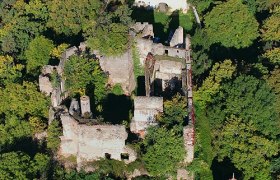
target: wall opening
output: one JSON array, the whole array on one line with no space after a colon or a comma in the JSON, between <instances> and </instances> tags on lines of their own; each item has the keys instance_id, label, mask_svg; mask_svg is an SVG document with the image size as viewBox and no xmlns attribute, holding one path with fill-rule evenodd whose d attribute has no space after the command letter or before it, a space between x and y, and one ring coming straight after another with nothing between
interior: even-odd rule
<instances>
[{"instance_id":1,"label":"wall opening","mask_svg":"<svg viewBox=\"0 0 280 180\"><path fill-rule=\"evenodd\" d=\"M168 55L168 50L165 50L165 55Z\"/></svg>"},{"instance_id":2,"label":"wall opening","mask_svg":"<svg viewBox=\"0 0 280 180\"><path fill-rule=\"evenodd\" d=\"M107 159L111 159L111 154L107 153L105 153L105 158Z\"/></svg>"},{"instance_id":3,"label":"wall opening","mask_svg":"<svg viewBox=\"0 0 280 180\"><path fill-rule=\"evenodd\" d=\"M127 153L121 153L121 160L129 160L129 154Z\"/></svg>"}]
</instances>

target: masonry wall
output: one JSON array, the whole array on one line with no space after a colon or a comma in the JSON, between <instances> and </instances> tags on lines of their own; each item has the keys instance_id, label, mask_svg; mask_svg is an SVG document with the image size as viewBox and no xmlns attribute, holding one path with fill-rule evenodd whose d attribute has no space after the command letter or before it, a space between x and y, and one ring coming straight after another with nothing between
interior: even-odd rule
<instances>
[{"instance_id":1,"label":"masonry wall","mask_svg":"<svg viewBox=\"0 0 280 180\"><path fill-rule=\"evenodd\" d=\"M140 133L140 134L143 138L143 136L141 133L144 133L147 127L149 127L151 125L156 124L155 120L156 120L155 116L161 112L163 112L163 98L161 97L154 97L137 96L134 100L134 116L131 123L130 128L132 132L136 133Z\"/></svg>"},{"instance_id":2,"label":"masonry wall","mask_svg":"<svg viewBox=\"0 0 280 180\"><path fill-rule=\"evenodd\" d=\"M136 156L131 149L125 146L125 140L127 139L128 135L126 131L125 126L119 125L94 125L90 126L85 124L80 124L71 116L67 113L61 114L61 120L63 128L63 136L61 137L60 154L67 157L68 156L73 155L77 157L77 162L78 166L85 162L90 161L97 160L101 158L105 158L105 153L111 156L112 159L121 160L121 153L128 153L130 156L128 161L130 162L135 160Z\"/></svg>"},{"instance_id":3,"label":"masonry wall","mask_svg":"<svg viewBox=\"0 0 280 180\"><path fill-rule=\"evenodd\" d=\"M158 7L159 3L166 3L171 9L171 11L178 10L182 9L185 13L186 12L188 8L187 1L188 0L175 0L177 1L173 0L141 0L139 3L139 0L135 0L135 3L133 3L137 6L148 6L148 5L153 7L156 8Z\"/></svg>"},{"instance_id":4,"label":"masonry wall","mask_svg":"<svg viewBox=\"0 0 280 180\"><path fill-rule=\"evenodd\" d=\"M130 94L135 88L136 84L134 76L133 62L131 50L126 51L123 55L114 57L112 56L109 57L105 56L101 56L99 59L100 65L103 71L108 72L109 74L109 83L113 85L117 84L121 84L122 88L126 94Z\"/></svg>"},{"instance_id":5,"label":"masonry wall","mask_svg":"<svg viewBox=\"0 0 280 180\"><path fill-rule=\"evenodd\" d=\"M173 57L182 58L186 58L186 50L184 49L177 48L161 45L163 44L157 43L153 43L153 41L148 39L141 38L137 38L137 47L140 54L140 62L143 66L146 58L146 57L150 51L153 55L165 55Z\"/></svg>"}]
</instances>

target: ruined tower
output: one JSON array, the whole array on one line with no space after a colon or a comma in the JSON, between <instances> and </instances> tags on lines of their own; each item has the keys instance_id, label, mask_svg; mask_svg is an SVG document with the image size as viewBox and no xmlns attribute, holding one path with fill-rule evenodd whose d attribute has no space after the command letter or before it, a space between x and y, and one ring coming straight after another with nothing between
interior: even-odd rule
<instances>
[{"instance_id":1,"label":"ruined tower","mask_svg":"<svg viewBox=\"0 0 280 180\"><path fill-rule=\"evenodd\" d=\"M81 110L81 116L87 118L89 118L91 115L90 102L90 98L87 96L83 96L80 98Z\"/></svg>"}]
</instances>

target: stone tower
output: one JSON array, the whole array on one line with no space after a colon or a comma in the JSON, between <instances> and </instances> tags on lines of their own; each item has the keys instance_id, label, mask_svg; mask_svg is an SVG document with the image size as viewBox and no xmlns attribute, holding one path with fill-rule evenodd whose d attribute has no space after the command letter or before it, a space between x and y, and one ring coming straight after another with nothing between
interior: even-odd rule
<instances>
[{"instance_id":1,"label":"stone tower","mask_svg":"<svg viewBox=\"0 0 280 180\"><path fill-rule=\"evenodd\" d=\"M83 96L80 98L81 110L81 116L87 118L89 118L91 115L90 102L90 98L87 96Z\"/></svg>"}]
</instances>

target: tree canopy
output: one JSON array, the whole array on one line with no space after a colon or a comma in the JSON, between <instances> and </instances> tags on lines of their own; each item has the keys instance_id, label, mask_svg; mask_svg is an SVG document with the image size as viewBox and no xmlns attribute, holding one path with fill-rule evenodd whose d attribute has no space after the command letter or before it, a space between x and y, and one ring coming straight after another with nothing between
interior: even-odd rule
<instances>
[{"instance_id":1,"label":"tree canopy","mask_svg":"<svg viewBox=\"0 0 280 180\"><path fill-rule=\"evenodd\" d=\"M26 51L25 50L25 54L27 62L27 71L30 72L38 73L44 65L47 65L51 57L51 53L54 48L54 45L52 41L42 36L39 36L37 37L31 41Z\"/></svg>"},{"instance_id":2,"label":"tree canopy","mask_svg":"<svg viewBox=\"0 0 280 180\"><path fill-rule=\"evenodd\" d=\"M278 7L277 5L273 11L272 15L267 19L264 22L262 29L261 28L262 36L263 40L268 41L280 41L280 23L279 25L280 17L280 4Z\"/></svg>"},{"instance_id":3,"label":"tree canopy","mask_svg":"<svg viewBox=\"0 0 280 180\"><path fill-rule=\"evenodd\" d=\"M36 84L28 82L23 82L23 84L11 83L7 85L5 89L0 89L0 95L2 98L1 97L0 102L2 104L0 107L0 113L3 113L7 115L16 115L23 118L27 115L31 115L41 117L47 117L47 115L49 103L45 96L37 90L37 88Z\"/></svg>"},{"instance_id":4,"label":"tree canopy","mask_svg":"<svg viewBox=\"0 0 280 180\"><path fill-rule=\"evenodd\" d=\"M64 72L66 80L65 83L66 87L72 94L76 93L80 93L82 95L84 94L87 87L88 86L90 85L94 88L89 88L93 91L96 102L97 101L103 100L102 99L106 93L106 83L106 77L104 73L101 69L99 65L99 62L95 59L85 57L77 56L71 56L69 60L66 62L65 66L65 70Z\"/></svg>"},{"instance_id":5,"label":"tree canopy","mask_svg":"<svg viewBox=\"0 0 280 180\"><path fill-rule=\"evenodd\" d=\"M32 161L30 156L22 152L8 152L10 153L5 153L0 155L0 179L12 180L15 179L20 179L24 180L36 178L41 176L43 172L46 172L47 170L50 159L45 155L37 153Z\"/></svg>"},{"instance_id":6,"label":"tree canopy","mask_svg":"<svg viewBox=\"0 0 280 180\"><path fill-rule=\"evenodd\" d=\"M132 21L130 17L131 11L126 4L118 7L116 11L112 12L105 12L100 15L97 20L96 25L86 31L86 35L89 37L87 41L90 48L95 50L99 50L102 54L110 56L115 56L120 55L125 52L128 48L129 40L128 34L129 26Z\"/></svg>"},{"instance_id":7,"label":"tree canopy","mask_svg":"<svg viewBox=\"0 0 280 180\"><path fill-rule=\"evenodd\" d=\"M252 178L260 180L265 179L270 179L270 172L269 165L270 167L269 158L270 158L278 153L279 143L278 145L276 141L270 140L263 136L258 133L258 128L250 121L245 121L242 119L234 116L230 116L225 123L224 127L221 129L217 129L217 135L214 141L214 147L219 159L221 160L226 157L229 157L236 167L244 173L244 179L248 179Z\"/></svg>"},{"instance_id":8,"label":"tree canopy","mask_svg":"<svg viewBox=\"0 0 280 180\"><path fill-rule=\"evenodd\" d=\"M84 0L80 1L70 0L51 0L47 2L47 3L49 11L49 19L47 23L47 26L53 28L56 33L58 34L73 35L77 34L82 30L84 30L90 27L95 25L98 12L100 11L101 5L100 1L96 0Z\"/></svg>"},{"instance_id":9,"label":"tree canopy","mask_svg":"<svg viewBox=\"0 0 280 180\"><path fill-rule=\"evenodd\" d=\"M13 57L7 55L5 56L0 56L0 86L4 87L3 86L8 84L11 83L20 81L22 74L21 70L22 71L24 67L22 64L16 64Z\"/></svg>"},{"instance_id":10,"label":"tree canopy","mask_svg":"<svg viewBox=\"0 0 280 180\"><path fill-rule=\"evenodd\" d=\"M215 96L211 107L208 111L210 119L212 125L215 129L219 129L224 123L224 121L232 115L234 115L241 119L245 122L250 123L261 133L265 135L269 135L271 137L275 137L275 135L279 134L279 123L277 120L277 115L274 104L275 102L275 94L271 90L271 89L266 83L251 76L246 76L242 75L237 77L233 82L230 82L223 85L219 93Z\"/></svg>"},{"instance_id":11,"label":"tree canopy","mask_svg":"<svg viewBox=\"0 0 280 180\"><path fill-rule=\"evenodd\" d=\"M214 7L212 11L206 15L205 20L205 30L208 35L209 39L212 44L216 43L220 43L226 47L233 47L238 49L250 46L257 37L259 36L258 31L258 23L252 13L250 13L246 5L242 4L241 0L230 0L220 4Z\"/></svg>"},{"instance_id":12,"label":"tree canopy","mask_svg":"<svg viewBox=\"0 0 280 180\"><path fill-rule=\"evenodd\" d=\"M185 151L183 142L183 138L175 134L175 132L171 130L170 131L164 128L158 128L154 127L149 129L148 133L143 142L146 147L146 152L143 156L144 162L149 173L154 176L161 176L172 175L177 169L178 163L183 159L185 155Z\"/></svg>"}]
</instances>

